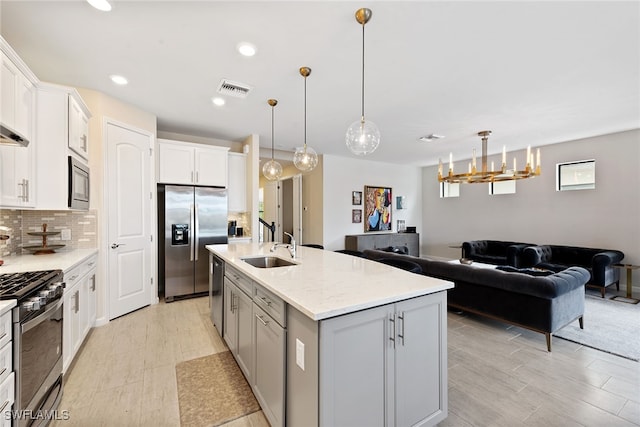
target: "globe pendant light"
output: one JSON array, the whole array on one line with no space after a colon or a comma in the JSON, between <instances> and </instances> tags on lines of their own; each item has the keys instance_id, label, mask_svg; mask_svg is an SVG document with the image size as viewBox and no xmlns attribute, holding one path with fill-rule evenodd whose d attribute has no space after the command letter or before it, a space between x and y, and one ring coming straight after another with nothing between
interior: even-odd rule
<instances>
[{"instance_id":1,"label":"globe pendant light","mask_svg":"<svg viewBox=\"0 0 640 427\"><path fill-rule=\"evenodd\" d=\"M306 98L306 80L312 70L308 67L301 67L299 70L300 74L304 77L304 145L301 147L297 147L293 157L293 161L296 168L303 172L307 172L313 170L316 166L318 162L318 157L314 149L307 146L306 116L306 107L307 103Z\"/></svg>"},{"instance_id":2,"label":"globe pendant light","mask_svg":"<svg viewBox=\"0 0 640 427\"><path fill-rule=\"evenodd\" d=\"M262 171L265 178L272 181L277 180L282 176L282 166L278 162L274 160L274 108L277 104L278 101L275 99L270 99L266 102L272 107L271 122L271 159L263 165Z\"/></svg>"},{"instance_id":3,"label":"globe pendant light","mask_svg":"<svg viewBox=\"0 0 640 427\"><path fill-rule=\"evenodd\" d=\"M364 73L365 63L364 59L365 35L365 24L370 20L372 13L370 9L362 8L356 11L355 15L356 21L362 25L362 102L361 119L356 121L349 126L346 133L346 144L348 148L353 154L360 155L366 155L375 151L380 142L380 133L376 125L372 121L365 120L364 105Z\"/></svg>"}]
</instances>

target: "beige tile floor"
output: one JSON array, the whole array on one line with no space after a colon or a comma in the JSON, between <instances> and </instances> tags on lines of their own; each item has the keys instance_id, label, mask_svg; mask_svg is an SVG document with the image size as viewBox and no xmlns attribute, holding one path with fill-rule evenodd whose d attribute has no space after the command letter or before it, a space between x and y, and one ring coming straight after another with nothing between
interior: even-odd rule
<instances>
[{"instance_id":1,"label":"beige tile floor","mask_svg":"<svg viewBox=\"0 0 640 427\"><path fill-rule=\"evenodd\" d=\"M448 313L449 416L440 426L466 427L471 426L640 426L640 364L559 339L554 339L552 353L547 353L544 335L476 317ZM56 423L60 426L179 426L179 420L175 367L178 362L225 350L226 346L212 326L208 316L208 298L198 298L166 304L162 303L148 307L114 320L107 325L93 329L67 375L64 394L60 409L70 411L70 420ZM264 427L269 426L261 412L228 423L224 427Z\"/></svg>"}]
</instances>

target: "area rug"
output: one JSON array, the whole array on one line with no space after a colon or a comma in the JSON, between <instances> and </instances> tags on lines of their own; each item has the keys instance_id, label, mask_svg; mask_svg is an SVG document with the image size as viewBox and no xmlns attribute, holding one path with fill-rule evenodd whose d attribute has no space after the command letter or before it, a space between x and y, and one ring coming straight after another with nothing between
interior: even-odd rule
<instances>
[{"instance_id":1,"label":"area rug","mask_svg":"<svg viewBox=\"0 0 640 427\"><path fill-rule=\"evenodd\" d=\"M176 364L176 374L181 427L194 427L217 426L259 410L260 408L248 384L230 352L226 351Z\"/></svg>"},{"instance_id":2,"label":"area rug","mask_svg":"<svg viewBox=\"0 0 640 427\"><path fill-rule=\"evenodd\" d=\"M640 332L640 304L631 304L615 301L594 296L586 295L585 300L584 331L579 328L578 321L573 323L556 332L554 336L635 361L640 361L640 341L638 337Z\"/></svg>"}]
</instances>

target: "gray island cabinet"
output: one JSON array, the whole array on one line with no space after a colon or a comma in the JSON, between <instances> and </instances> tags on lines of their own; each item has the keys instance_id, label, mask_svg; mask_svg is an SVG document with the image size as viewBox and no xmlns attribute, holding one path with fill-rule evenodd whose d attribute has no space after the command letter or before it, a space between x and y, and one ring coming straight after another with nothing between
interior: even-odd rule
<instances>
[{"instance_id":1,"label":"gray island cabinet","mask_svg":"<svg viewBox=\"0 0 640 427\"><path fill-rule=\"evenodd\" d=\"M292 260L284 250L275 254L269 252L270 244L208 245L209 250L225 261L225 270L223 335L271 425L332 427L371 426L433 426L447 417L446 289L451 288L452 283L410 273L373 261L306 247L299 248L297 258ZM244 262L242 258L273 255L296 263L290 267L258 268Z\"/></svg>"}]
</instances>

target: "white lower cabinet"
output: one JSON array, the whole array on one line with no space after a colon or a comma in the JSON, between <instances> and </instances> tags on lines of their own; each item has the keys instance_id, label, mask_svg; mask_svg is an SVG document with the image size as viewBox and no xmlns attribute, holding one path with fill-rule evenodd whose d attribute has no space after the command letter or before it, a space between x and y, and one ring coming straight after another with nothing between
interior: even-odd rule
<instances>
[{"instance_id":1,"label":"white lower cabinet","mask_svg":"<svg viewBox=\"0 0 640 427\"><path fill-rule=\"evenodd\" d=\"M322 321L319 333L319 376L320 426L355 425L380 426L420 426L435 425L447 416L446 335L446 295L441 292Z\"/></svg>"},{"instance_id":2,"label":"white lower cabinet","mask_svg":"<svg viewBox=\"0 0 640 427\"><path fill-rule=\"evenodd\" d=\"M96 258L95 256L63 273L66 285L63 298L64 311L63 334L63 373L67 370L81 346L87 334L94 324L96 301L95 293L96 267Z\"/></svg>"},{"instance_id":3,"label":"white lower cabinet","mask_svg":"<svg viewBox=\"0 0 640 427\"><path fill-rule=\"evenodd\" d=\"M15 375L13 372L13 354L12 331L12 310L10 309L0 316L0 415L1 419L0 426L11 426L11 412L15 397Z\"/></svg>"},{"instance_id":4,"label":"white lower cabinet","mask_svg":"<svg viewBox=\"0 0 640 427\"><path fill-rule=\"evenodd\" d=\"M12 424L12 413L11 415L12 406L15 400L15 375L12 371L0 384L0 415L2 418L1 426L5 426L10 427Z\"/></svg>"}]
</instances>

